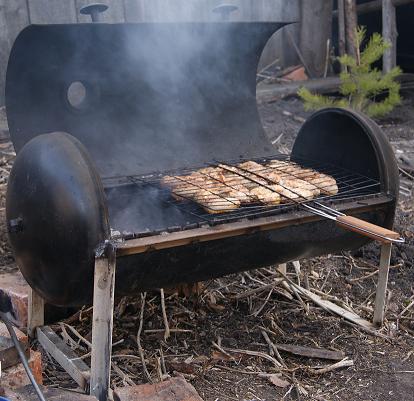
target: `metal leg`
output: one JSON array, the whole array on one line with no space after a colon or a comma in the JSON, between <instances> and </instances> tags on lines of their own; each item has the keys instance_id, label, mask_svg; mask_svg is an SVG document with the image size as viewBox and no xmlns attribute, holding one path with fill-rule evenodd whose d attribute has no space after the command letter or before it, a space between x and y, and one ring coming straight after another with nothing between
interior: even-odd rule
<instances>
[{"instance_id":1,"label":"metal leg","mask_svg":"<svg viewBox=\"0 0 414 401\"><path fill-rule=\"evenodd\" d=\"M27 332L30 337L35 337L36 333L36 328L44 325L44 302L43 298L39 295L30 287L28 297L28 317Z\"/></svg>"},{"instance_id":2,"label":"metal leg","mask_svg":"<svg viewBox=\"0 0 414 401\"><path fill-rule=\"evenodd\" d=\"M376 325L383 325L385 307L386 293L391 253L392 245L391 243L383 243L381 249L380 264L378 274L378 281L376 293L375 305L373 323Z\"/></svg>"},{"instance_id":3,"label":"metal leg","mask_svg":"<svg viewBox=\"0 0 414 401\"><path fill-rule=\"evenodd\" d=\"M110 384L111 358L112 342L113 319L114 297L115 271L116 264L115 255L115 251L110 244L106 250L106 257L98 258L95 261L94 292L93 299L92 351L91 356L91 369L90 394L95 396L100 401L107 401Z\"/></svg>"}]
</instances>

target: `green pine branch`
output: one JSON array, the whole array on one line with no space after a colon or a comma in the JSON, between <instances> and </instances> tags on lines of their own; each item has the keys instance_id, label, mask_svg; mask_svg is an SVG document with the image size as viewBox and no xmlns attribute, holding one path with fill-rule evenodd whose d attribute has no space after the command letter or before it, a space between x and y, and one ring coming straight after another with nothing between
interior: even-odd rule
<instances>
[{"instance_id":1,"label":"green pine branch","mask_svg":"<svg viewBox=\"0 0 414 401\"><path fill-rule=\"evenodd\" d=\"M395 80L402 72L400 68L396 67L389 72L385 74L372 66L376 61L380 60L384 53L390 46L379 33L374 33L368 41L357 59L347 54L338 59L344 70L340 75L341 85L339 90L342 98L334 98L313 93L302 87L298 92L298 94L304 102L304 106L306 110L316 110L327 107L348 107L363 112L372 117L380 117L385 115L392 111L395 106L401 103L400 90L400 84ZM366 38L366 29L363 27L358 27L356 34L356 46L360 49ZM380 95L382 100L377 100Z\"/></svg>"}]
</instances>

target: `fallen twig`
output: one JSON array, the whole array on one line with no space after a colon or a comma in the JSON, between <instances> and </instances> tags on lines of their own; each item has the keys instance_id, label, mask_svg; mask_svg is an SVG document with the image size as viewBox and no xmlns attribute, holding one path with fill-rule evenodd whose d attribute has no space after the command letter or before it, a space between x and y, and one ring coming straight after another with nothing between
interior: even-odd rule
<instances>
[{"instance_id":1,"label":"fallen twig","mask_svg":"<svg viewBox=\"0 0 414 401\"><path fill-rule=\"evenodd\" d=\"M282 364L274 358L269 355L262 352L238 349L227 348L223 348L225 351L240 354L245 354L247 355L259 357L267 360L274 364L278 368L282 367Z\"/></svg>"},{"instance_id":2,"label":"fallen twig","mask_svg":"<svg viewBox=\"0 0 414 401\"><path fill-rule=\"evenodd\" d=\"M161 302L161 306L163 319L164 323L165 331L164 336L164 340L167 340L170 336L170 330L167 316L166 311L165 300L164 291L162 287L160 290Z\"/></svg>"},{"instance_id":3,"label":"fallen twig","mask_svg":"<svg viewBox=\"0 0 414 401\"><path fill-rule=\"evenodd\" d=\"M277 359L283 367L287 367L284 361L279 352L277 347L270 339L266 331L262 330L261 329L261 333L265 340L269 346L270 347L271 355L272 356L275 355Z\"/></svg>"},{"instance_id":4,"label":"fallen twig","mask_svg":"<svg viewBox=\"0 0 414 401\"><path fill-rule=\"evenodd\" d=\"M143 320L145 307L145 303L147 294L145 291L141 296L141 304L140 317L140 321L136 340L139 353L144 373L147 379L150 383L152 383L152 379L150 374L146 366L144 351L141 344L141 334L143 327Z\"/></svg>"},{"instance_id":5,"label":"fallen twig","mask_svg":"<svg viewBox=\"0 0 414 401\"><path fill-rule=\"evenodd\" d=\"M348 320L361 327L369 329L373 329L374 327L372 323L362 318L355 313L345 309L333 303L333 302L322 299L320 296L296 284L287 277L287 276L280 272L277 272L281 275L288 281L291 286L296 289L297 292L309 299L319 306L320 306L325 310L340 316Z\"/></svg>"},{"instance_id":6,"label":"fallen twig","mask_svg":"<svg viewBox=\"0 0 414 401\"><path fill-rule=\"evenodd\" d=\"M308 371L312 374L318 375L322 374L327 373L334 370L346 367L349 367L354 365L354 361L352 360L348 360L348 358L344 358L344 359L334 364L319 369L309 368Z\"/></svg>"}]
</instances>

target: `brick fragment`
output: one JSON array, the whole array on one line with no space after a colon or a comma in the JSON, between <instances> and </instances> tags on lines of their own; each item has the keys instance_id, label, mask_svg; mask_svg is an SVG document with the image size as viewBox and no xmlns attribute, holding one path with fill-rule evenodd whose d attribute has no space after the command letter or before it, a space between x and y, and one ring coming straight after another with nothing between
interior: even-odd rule
<instances>
[{"instance_id":1,"label":"brick fragment","mask_svg":"<svg viewBox=\"0 0 414 401\"><path fill-rule=\"evenodd\" d=\"M0 359L2 370L16 365L20 363L20 360L18 356L18 353L11 338L6 326L3 322L0 322ZM27 357L30 357L28 340L28 336L18 329L14 328L17 337L22 347L25 352Z\"/></svg>"},{"instance_id":2,"label":"brick fragment","mask_svg":"<svg viewBox=\"0 0 414 401\"><path fill-rule=\"evenodd\" d=\"M297 68L283 76L284 79L292 81L303 81L308 79L308 77L303 66L298 66L298 68Z\"/></svg>"},{"instance_id":3,"label":"brick fragment","mask_svg":"<svg viewBox=\"0 0 414 401\"><path fill-rule=\"evenodd\" d=\"M41 386L41 389L45 397L49 401L98 401L95 397L74 392L64 391L66 390L52 388L48 388ZM15 391L6 390L6 396L12 401L38 401L38 398L31 384Z\"/></svg>"},{"instance_id":4,"label":"brick fragment","mask_svg":"<svg viewBox=\"0 0 414 401\"><path fill-rule=\"evenodd\" d=\"M16 318L18 327L23 328L27 327L28 307L28 298L29 286L19 271L14 271L0 274L0 296L10 299L13 311Z\"/></svg>"},{"instance_id":5,"label":"brick fragment","mask_svg":"<svg viewBox=\"0 0 414 401\"><path fill-rule=\"evenodd\" d=\"M146 384L115 389L114 394L114 401L203 401L198 394L194 387L189 383L179 376L175 378L172 378L160 383L152 384Z\"/></svg>"},{"instance_id":6,"label":"brick fragment","mask_svg":"<svg viewBox=\"0 0 414 401\"><path fill-rule=\"evenodd\" d=\"M17 365L9 368L2 371L1 383L3 387L10 389L17 389L25 386L30 384L30 381L22 364L21 363ZM42 362L41 353L36 351L31 350L30 353L29 365L33 373L35 379L38 384L43 384L42 371Z\"/></svg>"}]
</instances>

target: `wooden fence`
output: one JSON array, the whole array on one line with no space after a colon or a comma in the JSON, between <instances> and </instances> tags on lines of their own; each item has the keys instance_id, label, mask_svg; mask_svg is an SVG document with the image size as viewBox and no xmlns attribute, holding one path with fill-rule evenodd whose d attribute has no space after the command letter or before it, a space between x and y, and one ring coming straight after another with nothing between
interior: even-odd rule
<instances>
[{"instance_id":1,"label":"wooden fence","mask_svg":"<svg viewBox=\"0 0 414 401\"><path fill-rule=\"evenodd\" d=\"M11 47L18 33L28 24L77 23L90 22L89 16L81 15L78 10L83 6L94 1L90 0L0 0L0 105L4 103L4 81L8 58ZM224 0L99 0L109 5L109 9L102 14L103 21L109 23L155 21L212 21L218 18L211 10L216 6L225 2ZM238 5L239 10L233 13L232 20L255 21L292 21L299 20L299 0L232 0L231 3ZM262 65L270 63L278 56L280 65L286 65L293 61L295 57L290 45L286 46L283 32L278 32L269 43L262 57ZM294 25L285 29L290 29L297 38L299 30Z\"/></svg>"}]
</instances>

